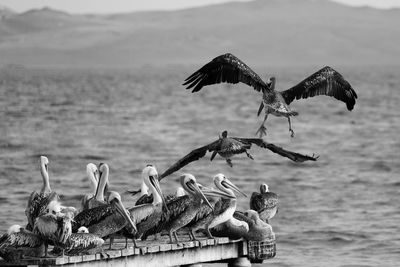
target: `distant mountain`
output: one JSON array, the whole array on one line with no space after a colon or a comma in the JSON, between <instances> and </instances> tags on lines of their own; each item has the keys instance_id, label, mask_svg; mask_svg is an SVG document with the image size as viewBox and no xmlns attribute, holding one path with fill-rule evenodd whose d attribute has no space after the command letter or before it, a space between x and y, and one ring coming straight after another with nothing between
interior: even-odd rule
<instances>
[{"instance_id":1,"label":"distant mountain","mask_svg":"<svg viewBox=\"0 0 400 267\"><path fill-rule=\"evenodd\" d=\"M11 16L15 14L15 12L9 8L5 6L0 5L0 20L11 17Z\"/></svg>"},{"instance_id":2,"label":"distant mountain","mask_svg":"<svg viewBox=\"0 0 400 267\"><path fill-rule=\"evenodd\" d=\"M176 11L141 12L109 15L73 15L47 8L30 11L5 18L0 21L0 62L42 66L114 67L130 67L148 64L156 65L177 64L202 64L217 55L230 51L252 65L284 66L293 65L398 65L400 61L400 10L381 10L369 8L354 8L327 1L299 0L258 0L247 2L235 2Z\"/></svg>"}]
</instances>

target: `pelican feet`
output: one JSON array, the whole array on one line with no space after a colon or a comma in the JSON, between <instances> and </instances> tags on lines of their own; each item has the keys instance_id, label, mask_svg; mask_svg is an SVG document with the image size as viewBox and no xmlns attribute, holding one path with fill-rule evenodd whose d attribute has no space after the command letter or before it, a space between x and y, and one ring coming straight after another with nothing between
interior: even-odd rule
<instances>
[{"instance_id":1,"label":"pelican feet","mask_svg":"<svg viewBox=\"0 0 400 267\"><path fill-rule=\"evenodd\" d=\"M267 135L267 128L263 125L265 124L262 124L257 131L256 134L257 135L261 138L266 135Z\"/></svg>"},{"instance_id":2,"label":"pelican feet","mask_svg":"<svg viewBox=\"0 0 400 267\"><path fill-rule=\"evenodd\" d=\"M228 158L229 159L226 159L227 164L231 167L233 167L232 160Z\"/></svg>"}]
</instances>

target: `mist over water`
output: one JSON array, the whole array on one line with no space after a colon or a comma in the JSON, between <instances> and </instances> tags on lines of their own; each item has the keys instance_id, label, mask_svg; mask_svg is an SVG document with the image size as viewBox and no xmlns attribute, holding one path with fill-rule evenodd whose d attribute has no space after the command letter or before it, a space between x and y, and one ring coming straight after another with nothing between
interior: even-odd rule
<instances>
[{"instance_id":1,"label":"mist over water","mask_svg":"<svg viewBox=\"0 0 400 267\"><path fill-rule=\"evenodd\" d=\"M244 85L219 85L206 88L195 95L184 89L181 82L198 67L182 67L160 68L148 67L134 70L61 70L53 71L37 70L3 69L0 74L0 231L4 232L11 224L27 224L24 210L31 191L40 189L42 181L39 170L39 155L46 155L50 160L49 170L52 189L60 194L64 204L78 207L82 195L88 192L89 186L85 173L86 163L109 163L111 189L122 193L131 188L138 188L141 182L140 175L142 168L151 163L161 172L193 149L216 140L223 129L233 136L252 137L263 120L256 115L261 98L259 93ZM277 257L265 262L264 266L396 266L400 259L400 137L400 121L398 68L335 68L351 83L359 96L354 111L348 112L344 103L325 97L296 101L291 106L301 114L292 120L295 137L289 138L287 119L270 116L266 124L268 131L267 141L297 152L320 155L318 161L299 164L257 147L252 148L253 161L242 155L233 158L234 167L230 168L218 155L212 163L209 155L161 181L162 189L171 194L177 185L180 172L191 172L204 185L211 184L213 175L222 172L250 196L262 182L268 183L270 190L279 195L279 212L271 223L277 238ZM277 88L283 90L295 84L317 69L277 70ZM249 209L249 200L239 196L238 201L240 210ZM133 205L135 199L123 194L123 201L128 206Z\"/></svg>"}]
</instances>

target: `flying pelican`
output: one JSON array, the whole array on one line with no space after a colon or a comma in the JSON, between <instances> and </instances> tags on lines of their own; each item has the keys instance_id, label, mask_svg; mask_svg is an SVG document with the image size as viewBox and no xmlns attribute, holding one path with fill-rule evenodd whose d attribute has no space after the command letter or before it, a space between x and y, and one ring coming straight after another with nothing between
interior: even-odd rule
<instances>
[{"instance_id":1,"label":"flying pelican","mask_svg":"<svg viewBox=\"0 0 400 267\"><path fill-rule=\"evenodd\" d=\"M183 174L180 178L181 185L188 194L177 198L167 203L168 212L163 212L160 221L155 226L144 233L142 239L146 239L148 235L156 234L164 230L168 232L171 244L173 242L173 235L176 242L179 242L177 231L191 222L196 215L203 201L212 209L214 209L205 196L220 197L230 197L225 193L211 189L200 189L194 176L190 174Z\"/></svg>"},{"instance_id":2,"label":"flying pelican","mask_svg":"<svg viewBox=\"0 0 400 267\"><path fill-rule=\"evenodd\" d=\"M243 238L247 240L258 241L264 241L267 239L275 239L275 234L274 234L271 226L260 219L258 213L253 210L248 210L244 212L236 211L231 219L224 223L217 226L211 230L212 234L219 237L228 237L231 239L238 239Z\"/></svg>"},{"instance_id":3,"label":"flying pelican","mask_svg":"<svg viewBox=\"0 0 400 267\"><path fill-rule=\"evenodd\" d=\"M73 218L73 214L69 212L65 214L61 213L61 206L58 200L52 200L47 206L45 211L36 218L34 226L33 232L38 235L43 239L45 247L45 257L47 257L48 245L51 244L57 247L63 248L67 243L68 240L72 233L72 229L71 224Z\"/></svg>"},{"instance_id":4,"label":"flying pelican","mask_svg":"<svg viewBox=\"0 0 400 267\"><path fill-rule=\"evenodd\" d=\"M27 230L32 231L34 226L35 220L39 215L46 208L50 201L58 199L58 195L54 192L52 192L49 181L49 176L48 169L49 161L47 157L41 155L40 160L40 169L43 181L43 186L39 192L35 191L31 193L25 212L28 220L28 223L26 227Z\"/></svg>"},{"instance_id":5,"label":"flying pelican","mask_svg":"<svg viewBox=\"0 0 400 267\"><path fill-rule=\"evenodd\" d=\"M96 165L92 163L88 163L86 168L87 176L89 180L90 183L91 193L87 194L83 197L81 202L82 210L88 209L92 207L90 207L90 203L95 196L96 194L98 183L99 177L99 173L98 169Z\"/></svg>"},{"instance_id":6,"label":"flying pelican","mask_svg":"<svg viewBox=\"0 0 400 267\"><path fill-rule=\"evenodd\" d=\"M31 232L26 230L19 225L13 225L6 231L8 232L0 237L0 256L7 261L17 261L21 259L26 256L39 257L43 256L44 251L43 240L37 235Z\"/></svg>"},{"instance_id":7,"label":"flying pelican","mask_svg":"<svg viewBox=\"0 0 400 267\"><path fill-rule=\"evenodd\" d=\"M195 223L191 228L191 233L193 238L195 239L194 232L199 229L205 229L208 237L210 238L214 238L211 233L210 229L231 219L236 209L236 197L234 193L235 192L239 193L246 197L248 196L244 193L236 186L223 174L219 173L220 174L215 175L213 180L216 187L221 191L232 197L230 198L222 198L217 202L216 202L214 207L214 211Z\"/></svg>"},{"instance_id":8,"label":"flying pelican","mask_svg":"<svg viewBox=\"0 0 400 267\"><path fill-rule=\"evenodd\" d=\"M294 99L306 98L318 95L325 95L333 97L346 103L347 109L351 111L356 103L357 95L349 83L342 76L342 75L330 67L326 66L305 79L298 84L285 91L275 91L275 77L270 78L270 82L266 83L251 69L243 62L234 55L228 53L215 58L194 73L186 79L183 85L188 85L186 89L193 88L192 92L197 92L204 86L225 82L235 84L241 82L253 87L257 91L262 92L262 101L258 111L259 116L264 108L265 114L264 121L256 133L261 137L266 134L266 128L264 125L269 114L288 118L290 134L293 138L294 132L291 127L290 116L297 116L298 112L292 111L289 105Z\"/></svg>"},{"instance_id":9,"label":"flying pelican","mask_svg":"<svg viewBox=\"0 0 400 267\"><path fill-rule=\"evenodd\" d=\"M250 208L253 210L257 211L259 214L260 219L261 219L267 223L269 223L269 220L275 216L275 215L278 211L278 195L272 192L269 192L269 188L267 184L263 183L260 187L260 193L256 192L253 192L250 201Z\"/></svg>"},{"instance_id":10,"label":"flying pelican","mask_svg":"<svg viewBox=\"0 0 400 267\"><path fill-rule=\"evenodd\" d=\"M251 159L254 158L246 151L254 144L260 147L265 148L284 157L286 157L296 162L303 162L308 160L315 161L319 158L318 157L299 154L299 153L288 151L271 143L266 142L260 138L251 138L229 137L227 131L223 131L219 139L207 145L195 149L179 160L159 176L161 179L175 172L188 164L205 156L207 152L213 152L210 160L213 160L216 155L218 154L225 159L229 166L233 166L231 159L234 155L244 153Z\"/></svg>"},{"instance_id":11,"label":"flying pelican","mask_svg":"<svg viewBox=\"0 0 400 267\"><path fill-rule=\"evenodd\" d=\"M116 191L111 191L107 199L107 203L93 208L82 211L74 217L74 221L72 224L72 229L75 233L82 225L88 228L90 233L94 234L102 238L109 236L121 230L128 224L135 231L137 231L136 227L129 214L122 203L120 195ZM101 174L97 191L100 196L104 195L102 190L107 182L109 173L109 168L107 164L102 164L100 167ZM110 246L113 244L110 241Z\"/></svg>"}]
</instances>

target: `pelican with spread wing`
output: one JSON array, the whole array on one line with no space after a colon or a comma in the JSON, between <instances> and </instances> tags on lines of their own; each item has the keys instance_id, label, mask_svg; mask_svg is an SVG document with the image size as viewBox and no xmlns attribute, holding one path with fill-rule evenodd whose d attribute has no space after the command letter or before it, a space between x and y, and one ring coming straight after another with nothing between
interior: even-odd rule
<instances>
[{"instance_id":1,"label":"pelican with spread wing","mask_svg":"<svg viewBox=\"0 0 400 267\"><path fill-rule=\"evenodd\" d=\"M342 75L329 66L324 67L294 86L284 91L275 91L275 77L273 77L266 83L250 68L243 62L234 55L228 53L215 58L194 73L186 79L183 85L187 85L187 89L193 89L192 92L198 92L205 86L225 82L235 84L241 82L253 87L257 91L262 92L263 96L258 112L258 117L264 108L265 114L264 121L256 133L261 137L266 134L266 130L265 123L269 114L288 118L290 132L292 137L295 135L291 125L290 117L298 115L296 111L291 110L289 104L295 99L306 98L321 95L328 95L346 103L347 109L351 111L356 103L357 95L349 82L344 79Z\"/></svg>"},{"instance_id":2,"label":"pelican with spread wing","mask_svg":"<svg viewBox=\"0 0 400 267\"><path fill-rule=\"evenodd\" d=\"M159 176L160 180L182 168L190 163L199 159L205 156L207 152L212 152L211 161L218 153L221 157L225 158L227 163L232 167L231 157L237 154L245 153L252 160L254 158L246 151L251 148L252 144L254 144L260 147L265 148L284 157L286 157L296 162L303 162L308 160L315 161L317 160L318 156L310 156L286 150L271 143L266 142L260 138L251 138L229 137L227 131L224 131L219 139L209 144L193 150L188 154L179 160Z\"/></svg>"}]
</instances>

